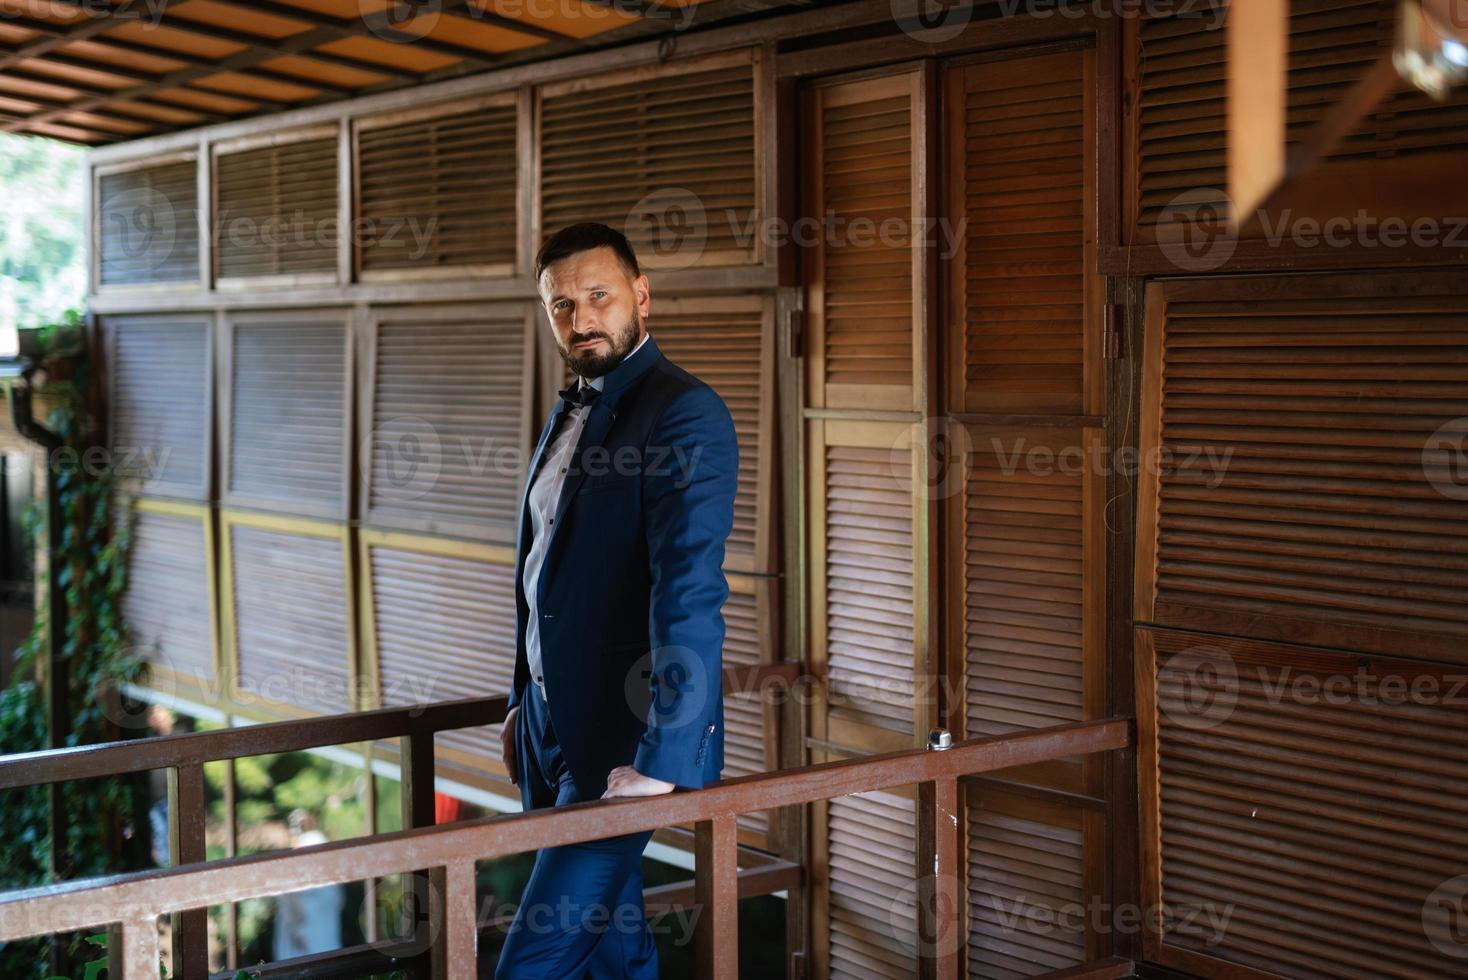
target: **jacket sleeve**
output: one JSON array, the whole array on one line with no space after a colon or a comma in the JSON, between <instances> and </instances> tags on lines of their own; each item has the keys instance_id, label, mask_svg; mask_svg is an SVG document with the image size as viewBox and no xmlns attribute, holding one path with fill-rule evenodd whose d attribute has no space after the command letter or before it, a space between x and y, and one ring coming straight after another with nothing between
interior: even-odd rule
<instances>
[{"instance_id":1,"label":"jacket sleeve","mask_svg":"<svg viewBox=\"0 0 1468 980\"><path fill-rule=\"evenodd\" d=\"M651 702L632 766L638 773L686 787L701 788L703 755L717 718L722 684L722 647L726 628L721 610L730 591L723 570L726 540L731 531L738 475L738 446L732 417L720 396L704 385L684 392L664 409L650 437L643 472L643 504L651 582L649 621Z\"/></svg>"}]
</instances>

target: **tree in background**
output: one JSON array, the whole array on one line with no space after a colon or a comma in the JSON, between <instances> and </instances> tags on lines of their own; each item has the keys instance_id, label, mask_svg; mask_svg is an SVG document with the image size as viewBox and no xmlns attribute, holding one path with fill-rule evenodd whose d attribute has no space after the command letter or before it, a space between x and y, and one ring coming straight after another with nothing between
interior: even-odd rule
<instances>
[{"instance_id":1,"label":"tree in background","mask_svg":"<svg viewBox=\"0 0 1468 980\"><path fill-rule=\"evenodd\" d=\"M67 310L82 307L86 289L82 217L85 188L82 148L48 139L0 133L0 188L7 206L0 213L0 335L11 334L16 327L61 322Z\"/></svg>"}]
</instances>

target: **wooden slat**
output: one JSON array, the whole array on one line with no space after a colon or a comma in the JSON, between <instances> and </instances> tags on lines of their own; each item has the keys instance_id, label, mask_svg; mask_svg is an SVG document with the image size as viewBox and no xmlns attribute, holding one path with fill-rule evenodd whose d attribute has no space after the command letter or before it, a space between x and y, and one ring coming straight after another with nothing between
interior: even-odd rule
<instances>
[{"instance_id":1,"label":"wooden slat","mask_svg":"<svg viewBox=\"0 0 1468 980\"><path fill-rule=\"evenodd\" d=\"M205 501L210 495L212 411L211 324L207 317L138 316L106 319L111 355L110 430L114 465L120 475L136 479L138 491Z\"/></svg>"},{"instance_id":2,"label":"wooden slat","mask_svg":"<svg viewBox=\"0 0 1468 980\"><path fill-rule=\"evenodd\" d=\"M191 160L103 175L98 179L98 207L96 225L99 284L105 286L197 281L199 272L198 239L197 164Z\"/></svg>"},{"instance_id":3,"label":"wooden slat","mask_svg":"<svg viewBox=\"0 0 1468 980\"><path fill-rule=\"evenodd\" d=\"M518 505L528 447L531 343L525 310L517 305L482 309L408 309L380 312L376 319L371 403L370 466L365 496L367 517L370 523L514 543Z\"/></svg>"},{"instance_id":4,"label":"wooden slat","mask_svg":"<svg viewBox=\"0 0 1468 980\"><path fill-rule=\"evenodd\" d=\"M870 725L910 734L913 726L914 639L913 505L910 491L899 478L911 469L910 449L827 445L824 459L825 603L826 673L833 713L845 713Z\"/></svg>"},{"instance_id":5,"label":"wooden slat","mask_svg":"<svg viewBox=\"0 0 1468 980\"><path fill-rule=\"evenodd\" d=\"M516 257L516 111L514 103L384 126L358 129L358 212L367 232L360 249L361 270L432 268L476 264L512 264Z\"/></svg>"},{"instance_id":6,"label":"wooden slat","mask_svg":"<svg viewBox=\"0 0 1468 980\"><path fill-rule=\"evenodd\" d=\"M1441 668L1403 662L1363 661L1355 655L1142 629L1139 655L1156 680L1157 700L1155 747L1160 766L1157 810L1148 815L1160 833L1160 865L1152 871L1164 911L1162 958L1195 970L1222 971L1225 963L1301 978L1412 978L1461 976L1463 960L1448 908L1462 893L1434 901L1441 888L1452 885L1468 829L1468 740L1462 699L1452 700ZM1431 699L1405 695L1425 682L1433 683ZM1395 696L1383 678L1401 686Z\"/></svg>"},{"instance_id":7,"label":"wooden slat","mask_svg":"<svg viewBox=\"0 0 1468 980\"><path fill-rule=\"evenodd\" d=\"M1468 413L1468 291L1451 277L1376 276L1256 278L1248 290L1204 281L1178 281L1163 288L1159 347L1148 370L1159 375L1161 472L1154 475L1156 535L1140 558L1156 579L1140 583L1153 622L1256 637L1311 642L1357 650L1468 662L1463 643L1468 630L1468 496L1461 470L1462 420Z\"/></svg>"},{"instance_id":8,"label":"wooden slat","mask_svg":"<svg viewBox=\"0 0 1468 980\"><path fill-rule=\"evenodd\" d=\"M1003 794L973 789L968 810L969 976L993 980L1040 976L1085 963L1089 903L1083 870L1087 843L1081 823L1076 815Z\"/></svg>"},{"instance_id":9,"label":"wooden slat","mask_svg":"<svg viewBox=\"0 0 1468 980\"><path fill-rule=\"evenodd\" d=\"M749 63L703 71L689 70L672 80L591 86L543 95L540 104L540 235L543 240L565 225L586 220L601 221L625 232L646 267L753 263L757 235L748 234L759 201L756 177L754 73ZM607 116L619 112L619 150L609 158L604 139ZM637 109L629 115L621 110L635 103Z\"/></svg>"},{"instance_id":10,"label":"wooden slat","mask_svg":"<svg viewBox=\"0 0 1468 980\"><path fill-rule=\"evenodd\" d=\"M339 319L319 314L280 314L260 317L240 317L232 322L226 498L238 502L251 502L290 512L345 517L346 413L348 350L346 325Z\"/></svg>"},{"instance_id":11,"label":"wooden slat","mask_svg":"<svg viewBox=\"0 0 1468 980\"><path fill-rule=\"evenodd\" d=\"M916 73L907 72L874 79L842 83L818 89L811 110L818 156L812 167L815 178L809 212L821 222L817 242L803 242L816 266L812 275L820 287L811 290L813 346L819 364L813 365L814 403L825 407L908 408L912 405L916 304L914 285L919 143Z\"/></svg>"},{"instance_id":12,"label":"wooden slat","mask_svg":"<svg viewBox=\"0 0 1468 980\"><path fill-rule=\"evenodd\" d=\"M207 511L192 514L152 509L146 504L132 516L132 540L128 563L128 586L122 602L122 615L130 630L131 640L146 661L163 667L174 674L196 678L208 684L216 681L212 580L211 548Z\"/></svg>"},{"instance_id":13,"label":"wooden slat","mask_svg":"<svg viewBox=\"0 0 1468 980\"><path fill-rule=\"evenodd\" d=\"M370 642L376 668L380 707L393 707L507 693L512 687L515 651L514 565L490 561L479 555L447 553L430 542L414 542L402 534L386 539L376 535L364 543L370 591L362 597L369 604ZM441 748L462 752L473 765L499 771L501 724L487 726L441 732L436 739Z\"/></svg>"},{"instance_id":14,"label":"wooden slat","mask_svg":"<svg viewBox=\"0 0 1468 980\"><path fill-rule=\"evenodd\" d=\"M959 273L954 280L955 315L963 318L961 401L968 412L1078 414L1086 411L1085 371L1087 281L1085 275L1087 162L1094 156L1087 144L1086 55L1080 51L985 63L961 69L950 78L952 134L953 201L949 209L954 228L962 230ZM1037 81L1018 90L1012 83L1017 71Z\"/></svg>"},{"instance_id":15,"label":"wooden slat","mask_svg":"<svg viewBox=\"0 0 1468 980\"><path fill-rule=\"evenodd\" d=\"M269 518L259 523L227 522L231 606L230 617L238 696L260 710L278 705L300 712L336 714L352 710L350 666L352 654L344 548L338 532L325 537L270 525Z\"/></svg>"},{"instance_id":16,"label":"wooden slat","mask_svg":"<svg viewBox=\"0 0 1468 980\"><path fill-rule=\"evenodd\" d=\"M220 278L335 273L340 232L337 202L337 139L333 137L275 144L216 156L215 164L216 211L214 223L216 273Z\"/></svg>"},{"instance_id":17,"label":"wooden slat","mask_svg":"<svg viewBox=\"0 0 1468 980\"><path fill-rule=\"evenodd\" d=\"M913 799L889 792L868 792L829 801L827 834L829 862L828 915L829 927L829 977L897 980L917 976L917 893L913 879L916 839L916 813Z\"/></svg>"}]
</instances>

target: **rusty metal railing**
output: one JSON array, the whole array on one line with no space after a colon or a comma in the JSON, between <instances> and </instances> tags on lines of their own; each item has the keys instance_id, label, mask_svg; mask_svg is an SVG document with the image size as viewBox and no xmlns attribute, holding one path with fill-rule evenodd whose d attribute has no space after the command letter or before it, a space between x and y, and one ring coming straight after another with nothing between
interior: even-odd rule
<instances>
[{"instance_id":1,"label":"rusty metal railing","mask_svg":"<svg viewBox=\"0 0 1468 980\"><path fill-rule=\"evenodd\" d=\"M1019 734L956 742L942 751L915 749L724 780L703 789L646 798L589 801L568 806L432 826L433 732L503 720L504 697L397 709L0 758L0 789L158 768L169 769L170 801L197 801L199 819L176 831L199 856L176 867L65 882L0 894L0 942L110 923L115 969L108 974L126 980L156 980L159 958L157 918L165 914L200 920L176 948L175 974L190 979L207 961L202 918L208 906L360 880L366 868L375 877L427 871L433 930L428 947L432 976L444 980L474 977L477 948L475 862L537 849L680 825L695 826L695 947L700 977L737 977L737 905L743 883L737 867L736 818L742 814L912 784L919 785L918 835L934 855L932 887L918 887L919 937L925 976L957 978L957 944L941 940L958 928L959 780L964 776L1131 746L1132 723L1125 719L1084 722ZM206 761L392 737L402 737L405 831L202 864L202 763ZM729 688L791 673L796 665L741 669L725 679ZM764 873L767 884L789 870Z\"/></svg>"}]
</instances>

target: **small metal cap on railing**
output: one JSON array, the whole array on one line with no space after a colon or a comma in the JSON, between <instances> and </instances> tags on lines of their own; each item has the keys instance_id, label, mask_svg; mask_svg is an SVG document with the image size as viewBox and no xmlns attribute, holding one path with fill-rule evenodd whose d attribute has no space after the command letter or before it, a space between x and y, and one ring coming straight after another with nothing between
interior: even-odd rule
<instances>
[{"instance_id":1,"label":"small metal cap on railing","mask_svg":"<svg viewBox=\"0 0 1468 980\"><path fill-rule=\"evenodd\" d=\"M932 728L928 735L928 739L927 748L931 750L945 750L951 748L953 742L951 733L947 729L941 728Z\"/></svg>"}]
</instances>

